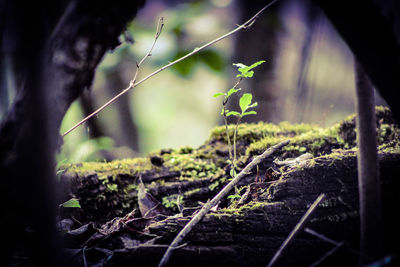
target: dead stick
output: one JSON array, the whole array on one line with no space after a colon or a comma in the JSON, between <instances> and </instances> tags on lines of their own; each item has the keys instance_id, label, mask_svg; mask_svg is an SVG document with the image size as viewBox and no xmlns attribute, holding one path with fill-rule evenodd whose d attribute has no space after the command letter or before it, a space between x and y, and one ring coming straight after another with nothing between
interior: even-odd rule
<instances>
[{"instance_id":1,"label":"dead stick","mask_svg":"<svg viewBox=\"0 0 400 267\"><path fill-rule=\"evenodd\" d=\"M310 217L317 207L320 202L325 198L325 194L321 193L318 197L303 216L294 228L275 254L267 266L267 267L271 267L277 260L279 258L283 251L294 238L298 233L304 226L308 221Z\"/></svg>"},{"instance_id":2,"label":"dead stick","mask_svg":"<svg viewBox=\"0 0 400 267\"><path fill-rule=\"evenodd\" d=\"M314 236L320 239L325 242L332 244L336 246L338 246L342 243L344 243L344 241L339 242L329 238L309 228L305 228L304 230L305 232ZM356 250L349 247L348 250L350 252L357 255L361 255L359 251Z\"/></svg>"},{"instance_id":3,"label":"dead stick","mask_svg":"<svg viewBox=\"0 0 400 267\"><path fill-rule=\"evenodd\" d=\"M262 154L254 158L242 171L221 190L212 200L207 202L201 209L186 225L179 233L172 242L163 256L158 266L161 267L166 265L173 251L180 243L183 239L193 228L210 210L214 206L226 195L228 194L241 179L250 173L251 169L262 162L266 158L270 156L275 152L285 146L289 144L289 140L285 140L273 146L268 149Z\"/></svg>"},{"instance_id":4,"label":"dead stick","mask_svg":"<svg viewBox=\"0 0 400 267\"><path fill-rule=\"evenodd\" d=\"M319 259L309 266L310 267L314 267L319 266L328 258L334 254L341 248L347 244L344 242L340 242L339 244L334 247L326 253Z\"/></svg>"},{"instance_id":5,"label":"dead stick","mask_svg":"<svg viewBox=\"0 0 400 267\"><path fill-rule=\"evenodd\" d=\"M305 228L304 230L305 232L314 236L328 243L332 244L336 246L338 246L343 242L338 242L323 235L309 228Z\"/></svg>"}]
</instances>

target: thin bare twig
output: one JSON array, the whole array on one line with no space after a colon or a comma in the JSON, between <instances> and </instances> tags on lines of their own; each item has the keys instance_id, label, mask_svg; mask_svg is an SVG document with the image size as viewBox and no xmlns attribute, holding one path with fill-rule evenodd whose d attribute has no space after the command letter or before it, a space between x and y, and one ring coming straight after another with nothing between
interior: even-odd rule
<instances>
[{"instance_id":1,"label":"thin bare twig","mask_svg":"<svg viewBox=\"0 0 400 267\"><path fill-rule=\"evenodd\" d=\"M314 267L318 266L324 262L324 261L335 253L347 243L344 242L340 242L340 243L331 249L326 253L319 259L310 265L309 267Z\"/></svg>"},{"instance_id":2,"label":"thin bare twig","mask_svg":"<svg viewBox=\"0 0 400 267\"><path fill-rule=\"evenodd\" d=\"M309 228L305 228L304 231L309 234L314 236L327 243L332 244L335 246L320 258L312 264L311 263L310 267L314 267L319 265L324 262L327 258L334 254L339 249L348 244L344 241L339 242L329 238ZM357 251L353 249L349 248L347 248L349 252L353 253L354 254L359 255L361 254Z\"/></svg>"},{"instance_id":3,"label":"thin bare twig","mask_svg":"<svg viewBox=\"0 0 400 267\"><path fill-rule=\"evenodd\" d=\"M305 228L304 230L305 232L318 238L327 243L334 244L332 245L338 246L338 245L343 242L338 242L323 235L309 228Z\"/></svg>"},{"instance_id":4,"label":"thin bare twig","mask_svg":"<svg viewBox=\"0 0 400 267\"><path fill-rule=\"evenodd\" d=\"M275 152L285 146L289 144L289 139L281 142L276 145L269 148L262 154L254 158L236 177L232 180L211 200L206 203L201 209L186 225L179 233L172 242L163 256L158 266L161 267L166 265L173 251L180 243L183 239L193 228L210 210L214 206L226 195L228 194L241 179L250 173L251 169L262 162L266 158L270 156Z\"/></svg>"},{"instance_id":5,"label":"thin bare twig","mask_svg":"<svg viewBox=\"0 0 400 267\"><path fill-rule=\"evenodd\" d=\"M162 71L182 61L204 49L226 38L242 29L246 29L252 26L260 14L272 5L279 0L273 0L256 13L253 17L233 30L213 40L198 48L196 48L191 52L184 56L164 66L150 74L141 80L137 82L132 79L128 87L124 89L118 94L108 101L103 105L91 114L79 122L70 129L63 134L63 137L81 125L89 119L100 112L105 108L117 100L121 96L148 79Z\"/></svg>"},{"instance_id":6,"label":"thin bare twig","mask_svg":"<svg viewBox=\"0 0 400 267\"><path fill-rule=\"evenodd\" d=\"M271 267L277 260L280 256L284 250L308 221L310 217L316 209L317 208L319 203L325 198L325 194L321 193L318 197L303 216L293 229L289 235L283 243L270 261L267 267Z\"/></svg>"},{"instance_id":7,"label":"thin bare twig","mask_svg":"<svg viewBox=\"0 0 400 267\"><path fill-rule=\"evenodd\" d=\"M164 19L165 18L161 17L158 22L154 40L151 47L148 52L142 59L139 63L136 63L136 67L137 67L133 78L130 82L128 87L124 89L118 94L108 101L106 103L79 122L72 127L62 135L63 137L81 125L92 117L97 114L124 94L128 91L136 86L136 81L139 71L140 67L143 63L151 54L159 37L164 26Z\"/></svg>"},{"instance_id":8,"label":"thin bare twig","mask_svg":"<svg viewBox=\"0 0 400 267\"><path fill-rule=\"evenodd\" d=\"M329 238L309 228L305 228L304 230L305 232L314 236L318 238L327 243L334 244L332 245L338 246L343 243L347 243L343 241L339 242ZM349 246L348 251L356 255L361 255L361 253L357 250L353 249L350 247Z\"/></svg>"}]
</instances>

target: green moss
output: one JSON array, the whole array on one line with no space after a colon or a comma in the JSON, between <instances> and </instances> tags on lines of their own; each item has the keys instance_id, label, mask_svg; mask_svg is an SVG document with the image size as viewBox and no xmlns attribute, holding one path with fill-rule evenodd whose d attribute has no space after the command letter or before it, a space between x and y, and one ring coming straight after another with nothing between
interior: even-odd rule
<instances>
[{"instance_id":1,"label":"green moss","mask_svg":"<svg viewBox=\"0 0 400 267\"><path fill-rule=\"evenodd\" d=\"M344 147L344 142L338 137L336 132L329 128L327 129L322 129L315 126L315 127L308 131L297 134L290 138L290 144L283 148L285 158L286 157L296 157L307 152L317 156L321 154L328 153L333 149ZM275 137L266 137L249 145L249 146L246 152L247 155L256 155L261 153L271 146L288 138L287 137L277 136Z\"/></svg>"},{"instance_id":2,"label":"green moss","mask_svg":"<svg viewBox=\"0 0 400 267\"><path fill-rule=\"evenodd\" d=\"M349 149L356 146L355 114L353 114L329 128L321 128L315 125L301 124L289 124L285 122L278 125L279 130L275 127L273 131L258 140L256 140L249 145L246 151L246 155L250 156L260 154L269 147L287 138L291 141L289 145L283 148L284 153L281 157L296 157L307 152L311 153L315 156L331 153L335 149ZM382 107L376 107L377 121L377 136L379 145L390 143L390 142L397 143L400 138L400 131L388 108Z\"/></svg>"},{"instance_id":3,"label":"green moss","mask_svg":"<svg viewBox=\"0 0 400 267\"><path fill-rule=\"evenodd\" d=\"M277 204L277 202L264 202L250 201L250 202L244 205L237 208L232 208L230 207L219 210L219 213L231 215L233 215L237 217L245 217L247 213L255 213L253 212L259 213L263 213L269 208Z\"/></svg>"},{"instance_id":4,"label":"green moss","mask_svg":"<svg viewBox=\"0 0 400 267\"><path fill-rule=\"evenodd\" d=\"M181 177L185 180L190 180L194 178L210 178L215 176L221 173L221 169L217 165L215 161L207 157L203 157L201 153L197 152L195 153L183 154L178 151L169 154L163 155L164 162L164 166L174 171L178 171L181 173Z\"/></svg>"},{"instance_id":5,"label":"green moss","mask_svg":"<svg viewBox=\"0 0 400 267\"><path fill-rule=\"evenodd\" d=\"M396 154L400 154L400 143L398 142L392 142L385 144L381 145L378 147L378 151L381 153Z\"/></svg>"},{"instance_id":6,"label":"green moss","mask_svg":"<svg viewBox=\"0 0 400 267\"><path fill-rule=\"evenodd\" d=\"M317 126L308 124L291 124L287 122L282 122L277 125L277 124L259 122L259 123L240 124L238 128L237 139L239 141L244 141L248 143L252 143L261 139L269 137L289 136L293 136L299 134L310 131ZM226 131L225 126L220 126L213 129L211 133L210 137L208 141L209 143L215 140L222 140L227 143ZM233 138L233 136L235 125L232 124L228 126L228 130L231 138Z\"/></svg>"},{"instance_id":7,"label":"green moss","mask_svg":"<svg viewBox=\"0 0 400 267\"><path fill-rule=\"evenodd\" d=\"M134 175L154 168L148 158L135 158L131 159L127 159L117 160L109 162L83 162L79 164L70 164L59 167L66 170L65 174L73 174L79 176L87 176L92 174L96 174L100 177L122 175L120 174Z\"/></svg>"},{"instance_id":8,"label":"green moss","mask_svg":"<svg viewBox=\"0 0 400 267\"><path fill-rule=\"evenodd\" d=\"M389 143L393 141L398 142L400 135L400 130L397 124L390 111L387 107L377 106L376 109L377 137L378 145L381 145L385 143ZM337 124L337 133L344 141L350 145L349 147L356 146L356 115L352 114Z\"/></svg>"},{"instance_id":9,"label":"green moss","mask_svg":"<svg viewBox=\"0 0 400 267\"><path fill-rule=\"evenodd\" d=\"M184 181L192 181L196 179L203 179L209 181L209 189L217 191L228 182L229 176L225 174L228 163L228 149L224 125L212 130L209 139L200 148L185 147L155 152L147 157L139 158L118 160L110 162L86 162L79 164L61 166L62 175L77 177L76 181L84 183L83 179L92 176L96 177L105 189L99 190L101 192L84 198L83 205L91 205L92 209L102 210L104 206L116 213L136 207L136 179L141 173L149 171L156 173L169 169L171 171L180 171L181 177L168 180L160 179L153 181L151 187L157 187L171 182ZM311 168L327 161L331 162L331 166L343 160L343 155L356 154L356 142L355 115L352 115L328 128L321 128L315 125L307 124L291 124L285 121L279 124L261 123L240 124L238 128L238 168L242 168L250 161L253 156L260 154L270 147L283 140L290 139L290 144L274 155L281 159L292 158L308 152L313 154L314 158L309 160L302 168ZM379 152L384 153L400 153L400 131L387 108L377 107L377 129ZM237 209L224 209L223 213L234 213L238 216L250 210L265 210L265 205L271 205L271 203L259 202L255 203L251 202ZM178 194L171 194L163 199L163 203L172 208L177 209ZM154 166L150 160L151 156L161 157L163 162L161 167ZM179 193L183 196L183 202L198 192L187 191ZM235 125L229 125L229 132L232 137Z\"/></svg>"}]
</instances>

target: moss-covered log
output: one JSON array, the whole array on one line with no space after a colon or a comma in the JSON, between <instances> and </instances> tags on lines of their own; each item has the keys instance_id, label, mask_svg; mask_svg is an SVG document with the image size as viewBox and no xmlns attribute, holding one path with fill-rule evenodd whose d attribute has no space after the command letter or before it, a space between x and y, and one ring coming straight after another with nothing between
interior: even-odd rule
<instances>
[{"instance_id":1,"label":"moss-covered log","mask_svg":"<svg viewBox=\"0 0 400 267\"><path fill-rule=\"evenodd\" d=\"M232 195L221 202L216 210L206 216L185 239L186 245L176 250L171 259L172 266L186 265L195 266L213 265L224 266L264 266L311 204L321 192L328 196L320 205L307 226L316 231L339 242L347 242L332 256L326 260L331 263L356 264L359 255L352 253L357 249L359 237L357 174L354 121L353 115L338 124L326 129L308 125L292 125L285 123L277 125L259 123L239 126L239 137L240 167L244 167L256 154L285 138L291 138L291 145L276 154L274 159L269 159L245 178ZM71 212L76 220L83 222L95 221L97 224L131 212L129 216L108 223L89 246L98 254L101 247L104 256L96 260L104 261L111 266L133 263L137 266L152 266L157 264L169 243L203 202L214 196L229 179L227 164L227 149L224 130L222 126L214 130L206 144L197 149L182 148L155 153L147 157L106 163L84 163L64 167L61 181L68 185L66 195L78 198L83 208ZM400 231L394 222L393 212L400 197L398 193L400 166L399 130L387 109L377 107L377 121L379 152L384 209L386 253L399 253L399 247L396 243ZM331 244L303 232L294 241L278 263L284 266L311 264L332 248ZM141 177L148 191L176 215L170 216L159 215L151 218L141 218L137 208L137 181ZM72 247L83 247L83 242L75 239L89 230L66 234L67 238L74 240ZM310 153L295 160L288 160L305 154ZM65 213L66 221L71 213ZM97 242L105 237L107 241Z\"/></svg>"}]
</instances>

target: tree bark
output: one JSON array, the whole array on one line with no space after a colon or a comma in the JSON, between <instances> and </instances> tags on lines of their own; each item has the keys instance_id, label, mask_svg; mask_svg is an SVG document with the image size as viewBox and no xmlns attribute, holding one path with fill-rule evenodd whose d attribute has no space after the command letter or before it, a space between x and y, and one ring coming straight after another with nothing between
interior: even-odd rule
<instances>
[{"instance_id":1,"label":"tree bark","mask_svg":"<svg viewBox=\"0 0 400 267\"><path fill-rule=\"evenodd\" d=\"M358 172L359 194L360 208L361 254L360 264L364 265L383 258L383 233L382 208L379 174L379 165L377 151L377 142L375 114L374 110L375 105L374 88L367 75L359 63L355 61L356 85L356 93L357 97L356 101L357 113L357 140L359 152L357 157L358 159Z\"/></svg>"},{"instance_id":2,"label":"tree bark","mask_svg":"<svg viewBox=\"0 0 400 267\"><path fill-rule=\"evenodd\" d=\"M7 203L0 226L6 247L2 252L4 261L9 261L16 247L26 246L36 265L41 266L63 266L64 262L59 253L59 240L55 234L56 192L54 174L54 154L59 144L59 128L63 117L69 106L85 88L90 86L97 65L105 52L119 44L118 39L128 21L133 18L143 1L115 1L111 4L106 1L50 1L40 4L25 0L13 1L3 0L0 5L6 10L6 15L1 22L2 53L9 54L17 70L13 79L17 80L21 86L18 90L18 95L12 107L4 118L0 126L0 176L2 180L1 203Z\"/></svg>"}]
</instances>

